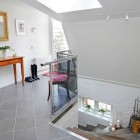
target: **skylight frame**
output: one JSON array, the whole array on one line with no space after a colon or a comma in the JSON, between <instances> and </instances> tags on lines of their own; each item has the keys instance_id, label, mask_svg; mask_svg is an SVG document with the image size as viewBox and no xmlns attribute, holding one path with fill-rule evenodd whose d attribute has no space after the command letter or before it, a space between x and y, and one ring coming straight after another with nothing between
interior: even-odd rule
<instances>
[{"instance_id":1,"label":"skylight frame","mask_svg":"<svg viewBox=\"0 0 140 140\"><path fill-rule=\"evenodd\" d=\"M87 10L91 9L102 8L102 6L99 2L98 0L35 0L49 8L57 13L63 13L76 11Z\"/></svg>"}]
</instances>

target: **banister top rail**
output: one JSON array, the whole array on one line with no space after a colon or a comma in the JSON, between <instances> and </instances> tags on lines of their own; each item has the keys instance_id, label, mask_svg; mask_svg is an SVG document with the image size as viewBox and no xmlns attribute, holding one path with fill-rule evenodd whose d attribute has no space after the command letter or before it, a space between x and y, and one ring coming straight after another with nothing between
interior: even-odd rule
<instances>
[{"instance_id":1,"label":"banister top rail","mask_svg":"<svg viewBox=\"0 0 140 140\"><path fill-rule=\"evenodd\" d=\"M56 53L71 53L71 50L63 50L65 51L60 51Z\"/></svg>"},{"instance_id":2,"label":"banister top rail","mask_svg":"<svg viewBox=\"0 0 140 140\"><path fill-rule=\"evenodd\" d=\"M54 63L59 63L64 62L70 59L77 58L76 54L75 56L73 55L68 55L67 57L58 59L53 61L48 62L43 64L42 63L39 65L43 66L50 65Z\"/></svg>"}]
</instances>

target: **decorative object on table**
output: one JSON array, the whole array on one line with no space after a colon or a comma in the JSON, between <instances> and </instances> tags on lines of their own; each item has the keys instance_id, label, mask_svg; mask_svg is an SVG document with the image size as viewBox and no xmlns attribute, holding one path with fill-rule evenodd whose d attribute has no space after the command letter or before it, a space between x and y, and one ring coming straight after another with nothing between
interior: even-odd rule
<instances>
[{"instance_id":1,"label":"decorative object on table","mask_svg":"<svg viewBox=\"0 0 140 140\"><path fill-rule=\"evenodd\" d=\"M106 110L102 108L98 110L101 114L102 113L103 116L104 114L106 111Z\"/></svg>"},{"instance_id":2,"label":"decorative object on table","mask_svg":"<svg viewBox=\"0 0 140 140\"><path fill-rule=\"evenodd\" d=\"M133 133L138 134L139 133L140 125L140 121L134 121L133 124L132 129Z\"/></svg>"},{"instance_id":3,"label":"decorative object on table","mask_svg":"<svg viewBox=\"0 0 140 140\"><path fill-rule=\"evenodd\" d=\"M14 52L13 57L16 57L18 55L15 53Z\"/></svg>"},{"instance_id":4,"label":"decorative object on table","mask_svg":"<svg viewBox=\"0 0 140 140\"><path fill-rule=\"evenodd\" d=\"M140 99L138 96L136 100L135 98L133 113L130 117L129 126L127 127L131 128L132 131L137 134L138 132L139 134L140 122L140 106L139 108Z\"/></svg>"},{"instance_id":5,"label":"decorative object on table","mask_svg":"<svg viewBox=\"0 0 140 140\"><path fill-rule=\"evenodd\" d=\"M6 58L6 52L7 50L16 51L10 47L12 46L2 46L1 48L0 46L0 51L2 51L2 57L5 58Z\"/></svg>"},{"instance_id":6,"label":"decorative object on table","mask_svg":"<svg viewBox=\"0 0 140 140\"><path fill-rule=\"evenodd\" d=\"M109 123L108 127L109 131L113 131L117 130L122 129L121 123L120 120L117 120L115 123L111 122Z\"/></svg>"},{"instance_id":7,"label":"decorative object on table","mask_svg":"<svg viewBox=\"0 0 140 140\"><path fill-rule=\"evenodd\" d=\"M121 126L120 120L117 120L116 126L118 130Z\"/></svg>"},{"instance_id":8,"label":"decorative object on table","mask_svg":"<svg viewBox=\"0 0 140 140\"><path fill-rule=\"evenodd\" d=\"M111 127L113 128L110 130L115 131L115 127Z\"/></svg>"},{"instance_id":9,"label":"decorative object on table","mask_svg":"<svg viewBox=\"0 0 140 140\"><path fill-rule=\"evenodd\" d=\"M16 19L16 31L17 35L26 35L26 25L25 20L20 20Z\"/></svg>"},{"instance_id":10,"label":"decorative object on table","mask_svg":"<svg viewBox=\"0 0 140 140\"><path fill-rule=\"evenodd\" d=\"M110 122L108 128L109 126L109 130L111 130L113 125L112 122Z\"/></svg>"}]
</instances>

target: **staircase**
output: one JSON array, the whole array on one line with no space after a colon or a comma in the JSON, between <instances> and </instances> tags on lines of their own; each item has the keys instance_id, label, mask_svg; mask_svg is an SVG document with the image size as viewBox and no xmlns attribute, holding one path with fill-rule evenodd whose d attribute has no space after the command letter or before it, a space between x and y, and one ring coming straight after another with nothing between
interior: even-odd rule
<instances>
[{"instance_id":1,"label":"staircase","mask_svg":"<svg viewBox=\"0 0 140 140\"><path fill-rule=\"evenodd\" d=\"M138 134L131 133L133 132L131 130L127 128L122 128L124 129L121 129L114 131L106 133L104 134L107 136L111 136L116 137L117 136L125 138L128 140L140 140L140 135Z\"/></svg>"},{"instance_id":2,"label":"staircase","mask_svg":"<svg viewBox=\"0 0 140 140\"><path fill-rule=\"evenodd\" d=\"M68 127L67 129L72 132L84 137L90 140L140 140L140 135L136 135L133 133L127 128L120 129L115 131L112 131L110 132L108 127L106 127L100 124L99 124L96 126L88 125L85 127L81 125L78 125L79 128L74 128L76 127L72 128Z\"/></svg>"},{"instance_id":3,"label":"staircase","mask_svg":"<svg viewBox=\"0 0 140 140\"><path fill-rule=\"evenodd\" d=\"M95 135L90 134L90 132L82 130L78 128L72 128L68 127L67 129L74 133L75 133L86 138L90 140L103 140L101 138Z\"/></svg>"},{"instance_id":4,"label":"staircase","mask_svg":"<svg viewBox=\"0 0 140 140\"><path fill-rule=\"evenodd\" d=\"M98 133L104 133L108 132L106 129L107 127L101 124L99 124L96 126L91 125L87 124L86 127L82 126L83 125L78 125L78 128L86 131ZM106 130L106 131L105 132L103 131Z\"/></svg>"}]
</instances>

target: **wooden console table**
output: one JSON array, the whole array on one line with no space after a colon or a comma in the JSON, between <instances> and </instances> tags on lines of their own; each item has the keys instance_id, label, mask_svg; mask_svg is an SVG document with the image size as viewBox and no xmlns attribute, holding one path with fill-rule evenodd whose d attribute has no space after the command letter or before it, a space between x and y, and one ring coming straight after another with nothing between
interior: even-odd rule
<instances>
[{"instance_id":1,"label":"wooden console table","mask_svg":"<svg viewBox=\"0 0 140 140\"><path fill-rule=\"evenodd\" d=\"M2 66L13 65L14 75L15 81L15 85L17 82L16 68L16 64L19 63L21 64L21 68L22 82L23 87L24 85L24 70L23 57L17 56L15 57L9 57L2 59L4 58L0 58L0 68Z\"/></svg>"}]
</instances>

